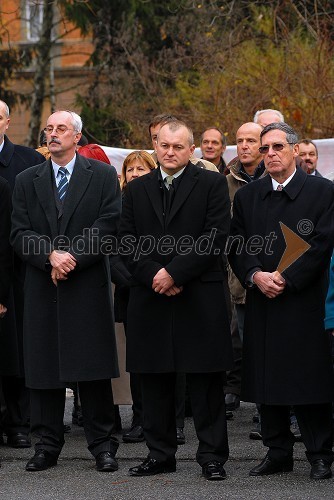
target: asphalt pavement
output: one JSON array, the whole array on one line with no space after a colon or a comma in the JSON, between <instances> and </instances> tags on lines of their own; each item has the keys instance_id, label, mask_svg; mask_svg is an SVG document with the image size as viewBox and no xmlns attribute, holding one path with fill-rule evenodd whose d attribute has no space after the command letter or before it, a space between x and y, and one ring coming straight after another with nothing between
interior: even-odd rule
<instances>
[{"instance_id":1,"label":"asphalt pavement","mask_svg":"<svg viewBox=\"0 0 334 500\"><path fill-rule=\"evenodd\" d=\"M197 443L192 419L187 417L185 425L186 444L179 447L177 454L177 472L142 478L128 476L128 469L142 461L148 455L145 443L123 444L119 435L120 445L117 455L119 462L119 470L114 473L100 473L95 470L95 461L87 450L83 428L71 425L71 432L65 435L66 442L56 467L40 472L25 472L25 464L33 453L33 449L15 450L6 446L0 447L0 455L2 462L0 473L0 500L158 500L222 500L226 499L231 500L286 500L318 500L334 498L334 479L315 481L309 479L310 468L305 456L303 443L296 443L294 452L295 464L293 473L275 475L259 478L248 476L249 470L264 457L266 450L261 441L251 441L248 436L253 424L254 405L241 402L241 407L235 412L233 420L228 422L230 453L230 458L226 464L227 480L215 482L207 481L201 477L201 470L195 460ZM131 407L122 405L121 410L123 430L129 428L131 419ZM65 423L71 424L72 397L67 397Z\"/></svg>"}]
</instances>

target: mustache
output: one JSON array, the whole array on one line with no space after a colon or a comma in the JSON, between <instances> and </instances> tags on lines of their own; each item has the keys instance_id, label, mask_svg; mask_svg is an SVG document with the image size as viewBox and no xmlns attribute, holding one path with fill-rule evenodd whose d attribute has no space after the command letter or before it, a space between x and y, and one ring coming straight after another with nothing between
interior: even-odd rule
<instances>
[{"instance_id":1,"label":"mustache","mask_svg":"<svg viewBox=\"0 0 334 500\"><path fill-rule=\"evenodd\" d=\"M60 140L56 138L54 138L50 140L49 143L50 144L54 143L59 144L61 144Z\"/></svg>"}]
</instances>

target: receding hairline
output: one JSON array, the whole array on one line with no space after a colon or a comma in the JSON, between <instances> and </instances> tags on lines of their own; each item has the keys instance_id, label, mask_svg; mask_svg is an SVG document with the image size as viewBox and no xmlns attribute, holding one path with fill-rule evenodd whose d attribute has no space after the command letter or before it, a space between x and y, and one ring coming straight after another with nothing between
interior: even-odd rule
<instances>
[{"instance_id":1,"label":"receding hairline","mask_svg":"<svg viewBox=\"0 0 334 500\"><path fill-rule=\"evenodd\" d=\"M180 129L184 128L187 130L188 134L188 142L191 147L194 143L194 138L192 129L184 122L179 120L175 120L167 123L164 123L161 127L158 133L157 139L159 140L159 136L161 132L161 131L164 127L168 127L168 128L171 132L175 132Z\"/></svg>"},{"instance_id":2,"label":"receding hairline","mask_svg":"<svg viewBox=\"0 0 334 500\"><path fill-rule=\"evenodd\" d=\"M6 118L9 118L10 114L10 112L9 107L5 101L1 100L0 99L0 104L2 104L4 108L5 112Z\"/></svg>"},{"instance_id":3,"label":"receding hairline","mask_svg":"<svg viewBox=\"0 0 334 500\"><path fill-rule=\"evenodd\" d=\"M247 127L251 129L255 132L258 131L259 133L259 137L260 139L260 134L262 130L262 127L256 123L252 122L247 122L243 124L237 129L236 136L243 127L245 128Z\"/></svg>"},{"instance_id":4,"label":"receding hairline","mask_svg":"<svg viewBox=\"0 0 334 500\"><path fill-rule=\"evenodd\" d=\"M71 116L72 122L73 127L74 125L74 130L79 133L83 132L82 131L83 125L81 117L75 112L71 110L59 109L61 110L56 110L50 115L49 115L48 119L57 113L67 113Z\"/></svg>"},{"instance_id":5,"label":"receding hairline","mask_svg":"<svg viewBox=\"0 0 334 500\"><path fill-rule=\"evenodd\" d=\"M200 137L200 144L202 143L203 139L205 133L212 130L217 131L220 135L220 139L223 146L226 146L227 144L226 136L224 134L222 130L217 127L213 126L209 126L203 131Z\"/></svg>"}]
</instances>

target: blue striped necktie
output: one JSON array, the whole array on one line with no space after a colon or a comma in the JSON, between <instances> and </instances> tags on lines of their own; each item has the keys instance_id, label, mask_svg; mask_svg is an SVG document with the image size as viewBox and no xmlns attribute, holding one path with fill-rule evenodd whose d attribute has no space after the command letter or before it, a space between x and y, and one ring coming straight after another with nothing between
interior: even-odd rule
<instances>
[{"instance_id":1,"label":"blue striped necktie","mask_svg":"<svg viewBox=\"0 0 334 500\"><path fill-rule=\"evenodd\" d=\"M64 200L69 183L67 177L68 171L65 167L61 167L58 169L58 173L61 177L61 178L57 187L60 200L64 202Z\"/></svg>"}]
</instances>

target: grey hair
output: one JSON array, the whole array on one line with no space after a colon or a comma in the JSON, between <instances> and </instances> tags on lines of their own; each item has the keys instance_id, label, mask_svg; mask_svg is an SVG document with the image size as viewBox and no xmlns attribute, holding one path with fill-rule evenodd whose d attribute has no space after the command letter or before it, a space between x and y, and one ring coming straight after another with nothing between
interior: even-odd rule
<instances>
[{"instance_id":1,"label":"grey hair","mask_svg":"<svg viewBox=\"0 0 334 500\"><path fill-rule=\"evenodd\" d=\"M6 118L9 118L10 114L10 111L8 106L4 101L0 100L0 103L2 103L5 109Z\"/></svg>"},{"instance_id":2,"label":"grey hair","mask_svg":"<svg viewBox=\"0 0 334 500\"><path fill-rule=\"evenodd\" d=\"M260 134L260 139L262 144L262 139L265 134L272 130L280 130L286 133L286 139L289 144L297 144L299 140L297 134L293 128L284 122L276 122L274 123L269 124L265 127L264 127Z\"/></svg>"},{"instance_id":3,"label":"grey hair","mask_svg":"<svg viewBox=\"0 0 334 500\"><path fill-rule=\"evenodd\" d=\"M188 142L191 147L194 143L194 137L192 129L184 122L180 120L176 120L163 124L159 131L158 136L158 140L161 129L165 126L166 126L168 127L170 131L174 132L182 127L185 127L188 131Z\"/></svg>"},{"instance_id":4,"label":"grey hair","mask_svg":"<svg viewBox=\"0 0 334 500\"><path fill-rule=\"evenodd\" d=\"M74 111L68 110L64 110L67 112L72 116L72 121L75 132L76 131L81 133L83 126L82 120L80 116L76 113Z\"/></svg>"},{"instance_id":5,"label":"grey hair","mask_svg":"<svg viewBox=\"0 0 334 500\"><path fill-rule=\"evenodd\" d=\"M74 111L68 110L63 110L59 109L61 110L57 110L53 113L52 114L60 112L66 112L70 114L72 118L72 124L75 131L81 133L83 126L82 120L80 116L76 113Z\"/></svg>"},{"instance_id":6,"label":"grey hair","mask_svg":"<svg viewBox=\"0 0 334 500\"><path fill-rule=\"evenodd\" d=\"M283 114L279 111L274 109L261 109L263 110L259 110L255 113L253 121L256 123L258 123L258 119L260 115L266 112L271 112L276 114L282 123L283 121L284 123L284 118Z\"/></svg>"}]
</instances>

